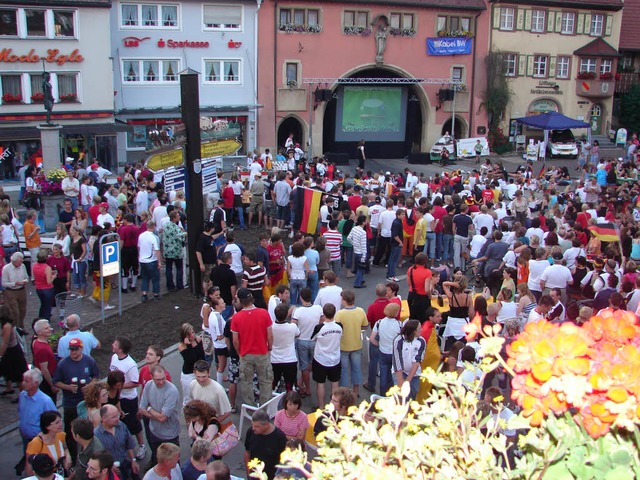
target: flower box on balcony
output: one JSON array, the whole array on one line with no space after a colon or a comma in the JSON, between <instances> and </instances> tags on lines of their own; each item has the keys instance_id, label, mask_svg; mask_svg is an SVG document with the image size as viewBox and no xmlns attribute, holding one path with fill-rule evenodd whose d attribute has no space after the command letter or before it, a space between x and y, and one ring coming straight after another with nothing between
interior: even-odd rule
<instances>
[{"instance_id":1,"label":"flower box on balcony","mask_svg":"<svg viewBox=\"0 0 640 480\"><path fill-rule=\"evenodd\" d=\"M63 103L67 103L76 102L77 100L77 95L75 94L70 94L66 95L61 95L59 99L60 102Z\"/></svg>"},{"instance_id":2,"label":"flower box on balcony","mask_svg":"<svg viewBox=\"0 0 640 480\"><path fill-rule=\"evenodd\" d=\"M43 103L44 101L44 93L36 93L32 95L31 96L31 102L34 103Z\"/></svg>"},{"instance_id":3,"label":"flower box on balcony","mask_svg":"<svg viewBox=\"0 0 640 480\"><path fill-rule=\"evenodd\" d=\"M608 72L600 74L599 80L612 80L614 77L613 73L609 72Z\"/></svg>"},{"instance_id":4,"label":"flower box on balcony","mask_svg":"<svg viewBox=\"0 0 640 480\"><path fill-rule=\"evenodd\" d=\"M14 95L7 93L2 96L2 103L5 104L15 104L22 103L22 96L20 95Z\"/></svg>"},{"instance_id":5,"label":"flower box on balcony","mask_svg":"<svg viewBox=\"0 0 640 480\"><path fill-rule=\"evenodd\" d=\"M596 73L594 72L590 72L582 71L577 74L577 79L583 80L596 79L597 77Z\"/></svg>"}]
</instances>

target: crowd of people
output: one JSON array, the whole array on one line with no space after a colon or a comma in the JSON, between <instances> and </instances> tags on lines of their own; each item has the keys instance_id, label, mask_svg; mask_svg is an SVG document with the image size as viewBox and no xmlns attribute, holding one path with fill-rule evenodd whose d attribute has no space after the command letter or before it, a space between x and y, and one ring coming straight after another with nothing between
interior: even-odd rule
<instances>
[{"instance_id":1,"label":"crowd of people","mask_svg":"<svg viewBox=\"0 0 640 480\"><path fill-rule=\"evenodd\" d=\"M127 169L120 188L102 184L97 193L81 187L68 190L52 253L40 249L34 212L30 211L23 229L33 263L30 274L22 263L22 254L3 242L5 263L2 274L7 312L0 320L3 343L0 349L8 392L20 381L20 430L28 460L20 465L28 474L57 469L66 477L75 468L75 478L132 478L143 473L137 462L152 454L144 479L214 479L225 467L224 456L243 436L231 420L241 404L264 406L272 400L274 390L287 392L274 419L258 408L244 442L245 460L262 459L269 478L288 473L277 470L279 455L286 448L302 448L327 425L324 417L348 415L348 407L357 403L363 389L384 396L393 385L409 384L410 397L425 401L432 386L419 380L424 368L454 371L469 389L482 379L481 395L491 414L504 419L514 413L497 402L510 391L505 372L486 377L477 368L479 344L465 342L464 326L477 315L486 324L501 324L501 335L512 339L531 321L584 323L594 314L624 310L640 313L640 244L637 170L633 161L599 158L593 176L586 169L577 180L566 169L550 168L537 173L530 162L512 172L489 160L471 172L455 170L428 177L408 169L395 174L357 169L355 175L319 168L324 162L263 176L260 156L251 158L250 179L244 182L235 172L227 182L222 173L195 251L202 277L201 329L189 324L180 326L178 351L183 361L178 389L161 363L163 351L157 344L148 347L145 366L138 370L129 338L117 336L105 384L90 351L102 345L90 332L82 332L77 314L65 319L69 329L55 355L48 343L54 294L71 289L79 296L86 295L88 270L94 274L93 298L108 301L111 278L101 290L97 268L80 266L97 258L96 239L117 231L122 242L122 292L136 292L139 275L142 302L158 298L161 267L164 263L167 290L184 289L185 200L181 192L166 192L150 171ZM33 278L41 304L40 319L34 323L33 368L28 370L16 326L24 329L24 288ZM317 229L303 232L296 228L296 196L306 188L322 191ZM356 297L375 268L385 269L385 281L372 285L377 299L366 306ZM179 464L180 415L184 416L192 448L192 458ZM236 244L235 224L241 229L260 228L255 245ZM312 412L302 411L304 397L316 394ZM328 402L335 404L332 413L310 415ZM55 407L58 391L62 390L62 416ZM513 443L515 431L502 431ZM70 168L69 183L78 182Z\"/></svg>"}]
</instances>

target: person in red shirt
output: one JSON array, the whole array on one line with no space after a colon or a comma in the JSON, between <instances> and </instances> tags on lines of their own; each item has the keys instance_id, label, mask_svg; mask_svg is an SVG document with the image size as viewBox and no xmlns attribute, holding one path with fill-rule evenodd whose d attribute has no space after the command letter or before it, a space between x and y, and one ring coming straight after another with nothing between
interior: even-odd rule
<instances>
[{"instance_id":1,"label":"person in red shirt","mask_svg":"<svg viewBox=\"0 0 640 480\"><path fill-rule=\"evenodd\" d=\"M443 252L443 219L447 213L445 208L443 206L443 202L441 198L437 197L433 202L433 207L432 214L435 220L436 248L436 258L439 262L441 260Z\"/></svg>"},{"instance_id":2,"label":"person in red shirt","mask_svg":"<svg viewBox=\"0 0 640 480\"><path fill-rule=\"evenodd\" d=\"M362 197L361 195L362 187L357 184L354 188L354 193L348 197L347 201L349 205L350 210L354 212L356 211L356 209L362 205Z\"/></svg>"},{"instance_id":3,"label":"person in red shirt","mask_svg":"<svg viewBox=\"0 0 640 480\"><path fill-rule=\"evenodd\" d=\"M59 388L54 385L52 378L57 365L57 360L48 341L52 334L53 330L48 320L44 319L40 319L34 323L33 328L37 336L32 343L33 361L33 366L39 368L42 372L43 376L43 380L40 385L40 390L52 398L55 404Z\"/></svg>"},{"instance_id":4,"label":"person in red shirt","mask_svg":"<svg viewBox=\"0 0 640 480\"><path fill-rule=\"evenodd\" d=\"M587 211L589 207L586 203L583 203L581 208L581 212L577 214L576 219L576 223L580 225L583 229L587 229L588 225L588 223L591 218L590 214Z\"/></svg>"},{"instance_id":5,"label":"person in red shirt","mask_svg":"<svg viewBox=\"0 0 640 480\"><path fill-rule=\"evenodd\" d=\"M409 197L406 201L406 214L402 220L403 230L403 238L402 257L409 257L410 260L413 256L414 248L414 243L413 245L416 221L415 210L415 200ZM402 263L404 263L403 259Z\"/></svg>"},{"instance_id":6,"label":"person in red shirt","mask_svg":"<svg viewBox=\"0 0 640 480\"><path fill-rule=\"evenodd\" d=\"M482 192L482 200L484 204L488 203L489 202L493 202L494 198L494 193L489 184L487 184Z\"/></svg>"},{"instance_id":7,"label":"person in red shirt","mask_svg":"<svg viewBox=\"0 0 640 480\"><path fill-rule=\"evenodd\" d=\"M407 284L409 288L408 301L410 312L410 318L419 320L422 325L426 319L426 311L430 304L432 289L432 271L427 267L428 257L425 253L421 252L415 256L414 265L407 271Z\"/></svg>"},{"instance_id":8,"label":"person in red shirt","mask_svg":"<svg viewBox=\"0 0 640 480\"><path fill-rule=\"evenodd\" d=\"M159 364L164 355L164 350L159 345L155 344L149 346L146 353L145 361L147 362L144 366L140 368L139 375L139 383L143 390L147 382L152 381L152 376L150 372L150 368L155 365ZM165 367L165 372L167 381L171 382L171 375ZM144 423L148 425L148 422Z\"/></svg>"},{"instance_id":9,"label":"person in red shirt","mask_svg":"<svg viewBox=\"0 0 640 480\"><path fill-rule=\"evenodd\" d=\"M130 289L133 293L136 289L136 283L139 272L138 255L138 239L140 232L138 228L135 224L135 215L128 213L123 216L123 224L118 228L117 232L120 237L121 259L122 293L127 293Z\"/></svg>"},{"instance_id":10,"label":"person in red shirt","mask_svg":"<svg viewBox=\"0 0 640 480\"><path fill-rule=\"evenodd\" d=\"M97 221L98 217L100 214L100 205L102 202L102 198L97 195L93 197L93 205L88 209L88 213L92 223L92 225L97 225Z\"/></svg>"},{"instance_id":11,"label":"person in red shirt","mask_svg":"<svg viewBox=\"0 0 640 480\"><path fill-rule=\"evenodd\" d=\"M227 180L223 180L223 185L222 190L221 197L224 201L224 209L226 213L226 222L232 229L233 225L233 215L235 195L232 187L230 187Z\"/></svg>"},{"instance_id":12,"label":"person in red shirt","mask_svg":"<svg viewBox=\"0 0 640 480\"><path fill-rule=\"evenodd\" d=\"M253 391L253 381L254 373L257 377L260 393L260 404L264 406L272 397L272 391L273 373L270 355L273 343L272 323L271 318L267 310L255 307L251 291L246 288L240 288L237 293L237 298L243 308L232 317L230 328L233 336L233 345L241 359L239 368L240 378L239 386L245 403L255 406Z\"/></svg>"}]
</instances>

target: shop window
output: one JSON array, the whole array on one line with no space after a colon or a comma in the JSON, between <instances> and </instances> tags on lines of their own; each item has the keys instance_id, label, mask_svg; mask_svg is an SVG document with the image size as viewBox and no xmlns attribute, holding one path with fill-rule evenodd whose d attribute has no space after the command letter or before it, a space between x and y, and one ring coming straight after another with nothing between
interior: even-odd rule
<instances>
[{"instance_id":1,"label":"shop window","mask_svg":"<svg viewBox=\"0 0 640 480\"><path fill-rule=\"evenodd\" d=\"M242 6L238 5L203 5L203 20L205 30L241 30L242 26Z\"/></svg>"},{"instance_id":2,"label":"shop window","mask_svg":"<svg viewBox=\"0 0 640 480\"><path fill-rule=\"evenodd\" d=\"M563 12L561 19L561 34L573 34L575 30L575 12Z\"/></svg>"},{"instance_id":3,"label":"shop window","mask_svg":"<svg viewBox=\"0 0 640 480\"><path fill-rule=\"evenodd\" d=\"M205 83L237 84L241 83L240 60L205 60Z\"/></svg>"},{"instance_id":4,"label":"shop window","mask_svg":"<svg viewBox=\"0 0 640 480\"><path fill-rule=\"evenodd\" d=\"M517 67L518 55L514 53L506 53L504 56L504 75L510 77L515 77L517 74Z\"/></svg>"},{"instance_id":5,"label":"shop window","mask_svg":"<svg viewBox=\"0 0 640 480\"><path fill-rule=\"evenodd\" d=\"M12 75L0 75L2 90L2 103L21 103L23 100L22 84L21 75L17 74Z\"/></svg>"},{"instance_id":6,"label":"shop window","mask_svg":"<svg viewBox=\"0 0 640 480\"><path fill-rule=\"evenodd\" d=\"M10 9L4 8L0 10L0 36L17 36L18 34L17 9Z\"/></svg>"},{"instance_id":7,"label":"shop window","mask_svg":"<svg viewBox=\"0 0 640 480\"><path fill-rule=\"evenodd\" d=\"M545 78L547 75L548 61L548 57L543 55L536 55L534 58L534 69L533 76L537 78Z\"/></svg>"},{"instance_id":8,"label":"shop window","mask_svg":"<svg viewBox=\"0 0 640 480\"><path fill-rule=\"evenodd\" d=\"M500 8L500 30L514 30L514 26L515 10L514 8Z\"/></svg>"},{"instance_id":9,"label":"shop window","mask_svg":"<svg viewBox=\"0 0 640 480\"><path fill-rule=\"evenodd\" d=\"M121 16L121 27L151 28L167 28L178 27L178 5L136 4L123 3L120 10Z\"/></svg>"},{"instance_id":10,"label":"shop window","mask_svg":"<svg viewBox=\"0 0 640 480\"><path fill-rule=\"evenodd\" d=\"M26 25L27 31L26 33L28 37L44 37L47 35L46 28L46 10L37 10L25 9Z\"/></svg>"},{"instance_id":11,"label":"shop window","mask_svg":"<svg viewBox=\"0 0 640 480\"><path fill-rule=\"evenodd\" d=\"M561 56L557 58L556 71L556 77L559 79L565 79L569 78L570 74L570 57L565 56Z\"/></svg>"},{"instance_id":12,"label":"shop window","mask_svg":"<svg viewBox=\"0 0 640 480\"><path fill-rule=\"evenodd\" d=\"M591 22L590 35L593 36L603 36L604 19L604 15L600 14L593 14L591 18Z\"/></svg>"},{"instance_id":13,"label":"shop window","mask_svg":"<svg viewBox=\"0 0 640 480\"><path fill-rule=\"evenodd\" d=\"M580 60L580 71L581 73L586 72L595 73L596 71L597 64L597 60L594 58L584 58Z\"/></svg>"},{"instance_id":14,"label":"shop window","mask_svg":"<svg viewBox=\"0 0 640 480\"><path fill-rule=\"evenodd\" d=\"M122 67L123 83L130 83L158 84L167 83L174 83L178 81L177 73L179 70L179 60L175 59L152 60L132 59L128 59L122 61Z\"/></svg>"}]
</instances>

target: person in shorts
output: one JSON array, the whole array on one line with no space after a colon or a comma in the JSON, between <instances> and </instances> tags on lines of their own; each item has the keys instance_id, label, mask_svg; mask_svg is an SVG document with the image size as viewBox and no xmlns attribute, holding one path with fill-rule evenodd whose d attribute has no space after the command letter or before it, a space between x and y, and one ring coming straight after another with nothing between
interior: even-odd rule
<instances>
[{"instance_id":1,"label":"person in shorts","mask_svg":"<svg viewBox=\"0 0 640 480\"><path fill-rule=\"evenodd\" d=\"M313 357L312 368L312 378L317 384L316 389L319 408L323 408L325 404L325 384L328 379L331 383L331 389L332 393L338 388L341 374L341 366L340 362L341 358L340 343L342 336L342 326L334 321L336 310L335 306L328 302L323 308L322 324L315 326L311 339L316 341Z\"/></svg>"}]
</instances>

